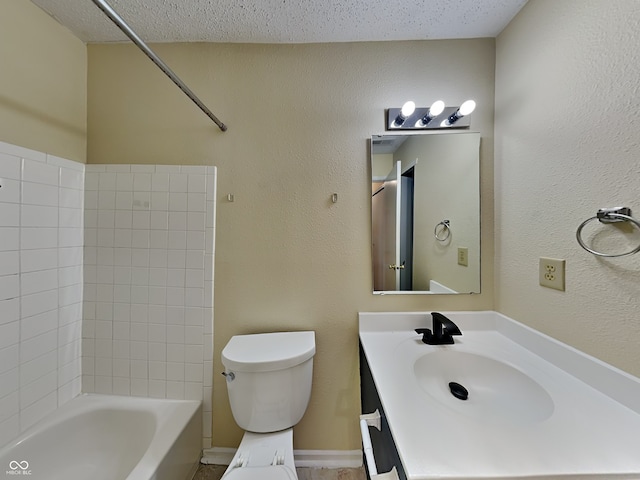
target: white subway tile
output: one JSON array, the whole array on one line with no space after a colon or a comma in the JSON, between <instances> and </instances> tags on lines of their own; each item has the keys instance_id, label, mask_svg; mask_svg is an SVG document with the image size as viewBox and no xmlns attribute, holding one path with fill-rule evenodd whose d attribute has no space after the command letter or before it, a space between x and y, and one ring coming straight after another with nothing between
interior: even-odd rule
<instances>
[{"instance_id":1,"label":"white subway tile","mask_svg":"<svg viewBox=\"0 0 640 480\"><path fill-rule=\"evenodd\" d=\"M19 393L15 391L3 397L0 397L0 428L2 427L3 423L12 417L18 414L20 410L19 399ZM2 434L0 434L0 439L2 438Z\"/></svg>"},{"instance_id":2,"label":"white subway tile","mask_svg":"<svg viewBox=\"0 0 640 480\"><path fill-rule=\"evenodd\" d=\"M5 153L2 147L2 142L0 142L0 178L3 179L10 178L8 179L21 180L21 160L19 156L12 155Z\"/></svg>"},{"instance_id":3,"label":"white subway tile","mask_svg":"<svg viewBox=\"0 0 640 480\"><path fill-rule=\"evenodd\" d=\"M116 191L116 173L112 172L103 172L99 174L99 185L98 187L100 191L104 191L109 190Z\"/></svg>"},{"instance_id":4,"label":"white subway tile","mask_svg":"<svg viewBox=\"0 0 640 480\"><path fill-rule=\"evenodd\" d=\"M112 358L97 357L95 360L95 376L113 376L112 365Z\"/></svg>"},{"instance_id":5,"label":"white subway tile","mask_svg":"<svg viewBox=\"0 0 640 480\"><path fill-rule=\"evenodd\" d=\"M202 366L204 358L203 357L203 345L185 345L185 364L199 364ZM194 381L202 381L202 377L199 379Z\"/></svg>"},{"instance_id":6,"label":"white subway tile","mask_svg":"<svg viewBox=\"0 0 640 480\"><path fill-rule=\"evenodd\" d=\"M187 230L194 231L192 230L201 231L205 231L205 213L201 212L187 212Z\"/></svg>"},{"instance_id":7,"label":"white subway tile","mask_svg":"<svg viewBox=\"0 0 640 480\"><path fill-rule=\"evenodd\" d=\"M67 384L75 380L79 380L81 376L82 372L81 371L82 367L80 358L78 358L66 364L60 366L57 373L58 381L58 386L62 385Z\"/></svg>"},{"instance_id":8,"label":"white subway tile","mask_svg":"<svg viewBox=\"0 0 640 480\"><path fill-rule=\"evenodd\" d=\"M20 391L20 408L23 410L37 401L42 399L53 392L57 390L57 371L52 371L34 381L29 384L21 386Z\"/></svg>"},{"instance_id":9,"label":"white subway tile","mask_svg":"<svg viewBox=\"0 0 640 480\"><path fill-rule=\"evenodd\" d=\"M55 329L28 339L22 339L20 345L20 353L21 371L24 367L24 364L38 358L42 355L53 351L55 352L57 348L58 333ZM56 362L54 359L53 365L55 368Z\"/></svg>"},{"instance_id":10,"label":"white subway tile","mask_svg":"<svg viewBox=\"0 0 640 480\"><path fill-rule=\"evenodd\" d=\"M11 299L17 301L17 298L20 294L20 289L19 274L14 274L12 275L0 276L0 301ZM0 311L4 317L6 310L3 306ZM2 319L0 319L0 322L5 323Z\"/></svg>"},{"instance_id":11,"label":"white subway tile","mask_svg":"<svg viewBox=\"0 0 640 480\"><path fill-rule=\"evenodd\" d=\"M180 344L184 350L185 336L184 338L185 327L182 325L171 325L167 324L167 340L168 344Z\"/></svg>"},{"instance_id":12,"label":"white subway tile","mask_svg":"<svg viewBox=\"0 0 640 480\"><path fill-rule=\"evenodd\" d=\"M131 168L132 166L128 164L108 164L104 166L106 172L116 173L129 173L132 171Z\"/></svg>"},{"instance_id":13,"label":"white subway tile","mask_svg":"<svg viewBox=\"0 0 640 480\"><path fill-rule=\"evenodd\" d=\"M167 362L166 367L167 380L174 381L185 381L185 364L181 362Z\"/></svg>"},{"instance_id":14,"label":"white subway tile","mask_svg":"<svg viewBox=\"0 0 640 480\"><path fill-rule=\"evenodd\" d=\"M149 392L148 394L150 398L159 398L163 399L166 398L166 381L162 380L149 380Z\"/></svg>"},{"instance_id":15,"label":"white subway tile","mask_svg":"<svg viewBox=\"0 0 640 480\"><path fill-rule=\"evenodd\" d=\"M43 292L54 290L58 288L58 269L50 269L31 272L26 272L21 275L21 292L23 296ZM47 308L48 311L58 306L56 302L55 306L49 305L52 308ZM26 316L26 312L23 312L23 317Z\"/></svg>"},{"instance_id":16,"label":"white subway tile","mask_svg":"<svg viewBox=\"0 0 640 480\"><path fill-rule=\"evenodd\" d=\"M188 175L184 174L177 174L173 173L175 174L170 174L169 179L169 192L177 192L188 193Z\"/></svg>"},{"instance_id":17,"label":"white subway tile","mask_svg":"<svg viewBox=\"0 0 640 480\"><path fill-rule=\"evenodd\" d=\"M17 369L19 365L19 346L16 342L16 344L6 347L0 349L0 375L8 371L13 369Z\"/></svg>"},{"instance_id":18,"label":"white subway tile","mask_svg":"<svg viewBox=\"0 0 640 480\"><path fill-rule=\"evenodd\" d=\"M11 275L19 273L20 269L19 255L14 251L5 251L7 252L0 251L0 275Z\"/></svg>"},{"instance_id":19,"label":"white subway tile","mask_svg":"<svg viewBox=\"0 0 640 480\"><path fill-rule=\"evenodd\" d=\"M116 210L116 191L104 191L100 190L98 193L98 210Z\"/></svg>"},{"instance_id":20,"label":"white subway tile","mask_svg":"<svg viewBox=\"0 0 640 480\"><path fill-rule=\"evenodd\" d=\"M187 325L185 328L185 344L190 345L203 345L204 338L203 335L203 327L199 326L191 326Z\"/></svg>"},{"instance_id":21,"label":"white subway tile","mask_svg":"<svg viewBox=\"0 0 640 480\"><path fill-rule=\"evenodd\" d=\"M133 183L133 190L136 192L150 192L152 184L152 178L151 173L135 173Z\"/></svg>"},{"instance_id":22,"label":"white subway tile","mask_svg":"<svg viewBox=\"0 0 640 480\"><path fill-rule=\"evenodd\" d=\"M167 308L163 305L149 305L148 310L148 322L155 324L167 324L166 316L167 318Z\"/></svg>"},{"instance_id":23,"label":"white subway tile","mask_svg":"<svg viewBox=\"0 0 640 480\"><path fill-rule=\"evenodd\" d=\"M97 224L98 228L114 229L115 225L115 210L98 210L97 220L98 218Z\"/></svg>"},{"instance_id":24,"label":"white subway tile","mask_svg":"<svg viewBox=\"0 0 640 480\"><path fill-rule=\"evenodd\" d=\"M152 192L150 198L151 202L150 206L152 211L169 211L169 192Z\"/></svg>"},{"instance_id":25,"label":"white subway tile","mask_svg":"<svg viewBox=\"0 0 640 480\"><path fill-rule=\"evenodd\" d=\"M155 173L151 175L151 192L169 192L169 173Z\"/></svg>"},{"instance_id":26,"label":"white subway tile","mask_svg":"<svg viewBox=\"0 0 640 480\"><path fill-rule=\"evenodd\" d=\"M83 305L82 301L77 303L65 306L61 306L58 310L58 326L64 326L76 322L81 324L82 318L83 309Z\"/></svg>"},{"instance_id":27,"label":"white subway tile","mask_svg":"<svg viewBox=\"0 0 640 480\"><path fill-rule=\"evenodd\" d=\"M150 361L166 361L167 355L166 350L167 352L167 347L166 343L162 342L163 343L159 343L149 342L149 348L148 352Z\"/></svg>"},{"instance_id":28,"label":"white subway tile","mask_svg":"<svg viewBox=\"0 0 640 480\"><path fill-rule=\"evenodd\" d=\"M94 392L101 394L112 394L113 392L112 377L110 376L106 377L102 376L94 376Z\"/></svg>"},{"instance_id":29,"label":"white subway tile","mask_svg":"<svg viewBox=\"0 0 640 480\"><path fill-rule=\"evenodd\" d=\"M188 193L206 193L206 175L198 174L188 174Z\"/></svg>"},{"instance_id":30,"label":"white subway tile","mask_svg":"<svg viewBox=\"0 0 640 480\"><path fill-rule=\"evenodd\" d=\"M130 166L131 170L131 172L136 173L146 173L150 174L156 172L156 165L142 164L134 164Z\"/></svg>"},{"instance_id":31,"label":"white subway tile","mask_svg":"<svg viewBox=\"0 0 640 480\"><path fill-rule=\"evenodd\" d=\"M188 193L188 199L187 204L188 208L187 210L191 212L206 212L206 195L203 193Z\"/></svg>"},{"instance_id":32,"label":"white subway tile","mask_svg":"<svg viewBox=\"0 0 640 480\"><path fill-rule=\"evenodd\" d=\"M27 205L58 206L58 187L55 185L50 185L28 182L22 182L22 192L21 203Z\"/></svg>"},{"instance_id":33,"label":"white subway tile","mask_svg":"<svg viewBox=\"0 0 640 480\"><path fill-rule=\"evenodd\" d=\"M48 311L57 309L58 305L58 291L54 289L54 290L43 291L29 295L25 295L21 296L21 313L22 317L27 317L39 314Z\"/></svg>"},{"instance_id":34,"label":"white subway tile","mask_svg":"<svg viewBox=\"0 0 640 480\"><path fill-rule=\"evenodd\" d=\"M64 306L77 303L82 302L83 285L79 284L63 287L58 289L58 300L60 306Z\"/></svg>"},{"instance_id":35,"label":"white subway tile","mask_svg":"<svg viewBox=\"0 0 640 480\"><path fill-rule=\"evenodd\" d=\"M148 394L148 379L139 379L131 378L131 396L139 396L146 397Z\"/></svg>"},{"instance_id":36,"label":"white subway tile","mask_svg":"<svg viewBox=\"0 0 640 480\"><path fill-rule=\"evenodd\" d=\"M169 342L166 346L166 357L168 362L172 362L183 363L185 356L185 345L182 343L173 343ZM168 338L170 338L170 333L168 330Z\"/></svg>"},{"instance_id":37,"label":"white subway tile","mask_svg":"<svg viewBox=\"0 0 640 480\"><path fill-rule=\"evenodd\" d=\"M78 340L58 347L58 365L63 366L69 363L78 362L81 356L81 340Z\"/></svg>"},{"instance_id":38,"label":"white subway tile","mask_svg":"<svg viewBox=\"0 0 640 480\"><path fill-rule=\"evenodd\" d=\"M138 348L142 349L142 345L138 342L132 342L132 346L131 375L132 378L141 379L148 379L148 362L145 357L145 359L138 359L134 358L135 349L134 348L134 344L138 344Z\"/></svg>"},{"instance_id":39,"label":"white subway tile","mask_svg":"<svg viewBox=\"0 0 640 480\"><path fill-rule=\"evenodd\" d=\"M149 295L148 300L149 306L164 306L166 302L166 287L150 286L149 289Z\"/></svg>"},{"instance_id":40,"label":"white subway tile","mask_svg":"<svg viewBox=\"0 0 640 480\"><path fill-rule=\"evenodd\" d=\"M79 341L82 337L82 322L75 322L65 325L59 325L58 332L58 345L60 346L65 345L72 342Z\"/></svg>"},{"instance_id":41,"label":"white subway tile","mask_svg":"<svg viewBox=\"0 0 640 480\"><path fill-rule=\"evenodd\" d=\"M54 330L58 328L58 314L57 310L53 310L29 317L23 317L21 321L21 339L24 341Z\"/></svg>"},{"instance_id":42,"label":"white subway tile","mask_svg":"<svg viewBox=\"0 0 640 480\"><path fill-rule=\"evenodd\" d=\"M133 191L116 191L115 206L116 210L122 210L131 211L133 208Z\"/></svg>"},{"instance_id":43,"label":"white subway tile","mask_svg":"<svg viewBox=\"0 0 640 480\"><path fill-rule=\"evenodd\" d=\"M83 247L66 247L58 249L58 253L59 267L66 267L77 266L82 267L83 263Z\"/></svg>"},{"instance_id":44,"label":"white subway tile","mask_svg":"<svg viewBox=\"0 0 640 480\"><path fill-rule=\"evenodd\" d=\"M59 206L64 207L70 208L74 208L83 207L84 197L82 190L79 190L67 188L59 188Z\"/></svg>"},{"instance_id":45,"label":"white subway tile","mask_svg":"<svg viewBox=\"0 0 640 480\"><path fill-rule=\"evenodd\" d=\"M131 307L131 321L138 323L148 323L148 305L145 303L138 303L140 304L132 303L130 309Z\"/></svg>"},{"instance_id":46,"label":"white subway tile","mask_svg":"<svg viewBox=\"0 0 640 480\"><path fill-rule=\"evenodd\" d=\"M184 381L166 381L167 389L166 398L171 399L175 399L180 400L184 399Z\"/></svg>"},{"instance_id":47,"label":"white subway tile","mask_svg":"<svg viewBox=\"0 0 640 480\"><path fill-rule=\"evenodd\" d=\"M158 173L170 173L168 174L176 173L180 173L180 165L156 165L155 172Z\"/></svg>"},{"instance_id":48,"label":"white subway tile","mask_svg":"<svg viewBox=\"0 0 640 480\"><path fill-rule=\"evenodd\" d=\"M61 406L77 396L81 393L82 381L80 376L73 379L69 382L62 385L58 388L58 405Z\"/></svg>"},{"instance_id":49,"label":"white subway tile","mask_svg":"<svg viewBox=\"0 0 640 480\"><path fill-rule=\"evenodd\" d=\"M22 250L50 249L58 247L58 228L30 227L29 228L21 227L21 237L20 241ZM57 251L56 253L56 263L57 261Z\"/></svg>"},{"instance_id":50,"label":"white subway tile","mask_svg":"<svg viewBox=\"0 0 640 480\"><path fill-rule=\"evenodd\" d=\"M129 396L131 392L130 383L130 378L114 377L113 380L113 394L118 395L122 395Z\"/></svg>"},{"instance_id":51,"label":"white subway tile","mask_svg":"<svg viewBox=\"0 0 640 480\"><path fill-rule=\"evenodd\" d=\"M66 267L62 267L58 269L58 284L60 287L64 287L82 283L83 275L83 271L82 266L77 265L77 266Z\"/></svg>"},{"instance_id":52,"label":"white subway tile","mask_svg":"<svg viewBox=\"0 0 640 480\"><path fill-rule=\"evenodd\" d=\"M130 361L128 358L128 341L126 349L127 357L115 358L113 360L113 375L116 377L130 377Z\"/></svg>"},{"instance_id":53,"label":"white subway tile","mask_svg":"<svg viewBox=\"0 0 640 480\"><path fill-rule=\"evenodd\" d=\"M173 231L180 230L187 230L187 215L183 212L169 212L168 217L168 229Z\"/></svg>"},{"instance_id":54,"label":"white subway tile","mask_svg":"<svg viewBox=\"0 0 640 480\"><path fill-rule=\"evenodd\" d=\"M77 208L59 208L58 212L59 218L59 227L76 228L83 228L83 213L81 209Z\"/></svg>"},{"instance_id":55,"label":"white subway tile","mask_svg":"<svg viewBox=\"0 0 640 480\"><path fill-rule=\"evenodd\" d=\"M168 249L173 250L185 250L187 247L187 233L198 233L196 232L188 232L184 231L168 231Z\"/></svg>"},{"instance_id":56,"label":"white subway tile","mask_svg":"<svg viewBox=\"0 0 640 480\"><path fill-rule=\"evenodd\" d=\"M186 212L188 209L188 200L187 193L173 192L169 194L169 211Z\"/></svg>"},{"instance_id":57,"label":"white subway tile","mask_svg":"<svg viewBox=\"0 0 640 480\"><path fill-rule=\"evenodd\" d=\"M20 247L20 229L17 227L6 227L2 226L0 229L0 251L4 252L9 251L15 251L17 257L17 252Z\"/></svg>"},{"instance_id":58,"label":"white subway tile","mask_svg":"<svg viewBox=\"0 0 640 480\"><path fill-rule=\"evenodd\" d=\"M84 172L81 170L76 170L69 168L60 168L60 186L66 188L70 188L79 190L83 190L84 180Z\"/></svg>"},{"instance_id":59,"label":"white subway tile","mask_svg":"<svg viewBox=\"0 0 640 480\"><path fill-rule=\"evenodd\" d=\"M132 304L148 304L148 286L132 285L131 288L131 300Z\"/></svg>"},{"instance_id":60,"label":"white subway tile","mask_svg":"<svg viewBox=\"0 0 640 480\"><path fill-rule=\"evenodd\" d=\"M203 375L203 371L204 367L202 362L198 363L191 363L185 364L185 368L184 372L185 376L185 382L200 382L200 390L202 387Z\"/></svg>"},{"instance_id":61,"label":"white subway tile","mask_svg":"<svg viewBox=\"0 0 640 480\"><path fill-rule=\"evenodd\" d=\"M111 263L107 264L112 264L116 266L130 266L131 262L132 248L116 248L112 250ZM102 262L100 264L106 264L108 263Z\"/></svg>"},{"instance_id":62,"label":"white subway tile","mask_svg":"<svg viewBox=\"0 0 640 480\"><path fill-rule=\"evenodd\" d=\"M38 205L22 205L21 210L21 227L58 227L58 208L54 207Z\"/></svg>"},{"instance_id":63,"label":"white subway tile","mask_svg":"<svg viewBox=\"0 0 640 480\"><path fill-rule=\"evenodd\" d=\"M125 210L116 210L115 217L115 225L114 225L116 229L132 229L132 218L133 212Z\"/></svg>"},{"instance_id":64,"label":"white subway tile","mask_svg":"<svg viewBox=\"0 0 640 480\"><path fill-rule=\"evenodd\" d=\"M22 431L37 423L52 412L57 408L57 391L54 391L45 397L32 404L28 407L22 410L20 414L20 426Z\"/></svg>"},{"instance_id":65,"label":"white subway tile","mask_svg":"<svg viewBox=\"0 0 640 480\"><path fill-rule=\"evenodd\" d=\"M126 341L130 340L130 323L127 321L113 321L113 339L123 341L121 340L126 340ZM122 358L129 358L128 357L119 357Z\"/></svg>"},{"instance_id":66,"label":"white subway tile","mask_svg":"<svg viewBox=\"0 0 640 480\"><path fill-rule=\"evenodd\" d=\"M133 189L133 174L129 172L124 172L120 173L117 173L116 180L116 190L119 192L124 191L131 192Z\"/></svg>"},{"instance_id":67,"label":"white subway tile","mask_svg":"<svg viewBox=\"0 0 640 480\"><path fill-rule=\"evenodd\" d=\"M21 362L20 371L20 384L25 385L32 382L46 374L57 369L57 352L53 349L27 362ZM23 356L22 350L23 346L21 344L21 360ZM28 352L26 353L30 354L33 352Z\"/></svg>"},{"instance_id":68,"label":"white subway tile","mask_svg":"<svg viewBox=\"0 0 640 480\"><path fill-rule=\"evenodd\" d=\"M20 264L22 272L28 272L58 268L58 250L54 248L47 248L43 249L35 249L27 251L20 251ZM2 263L0 260L0 270ZM17 264L17 256L16 258L16 266Z\"/></svg>"},{"instance_id":69,"label":"white subway tile","mask_svg":"<svg viewBox=\"0 0 640 480\"><path fill-rule=\"evenodd\" d=\"M7 203L20 203L21 190L19 181L0 177L0 185L2 186L0 189L0 202Z\"/></svg>"},{"instance_id":70,"label":"white subway tile","mask_svg":"<svg viewBox=\"0 0 640 480\"><path fill-rule=\"evenodd\" d=\"M152 249L167 249L168 245L168 231L160 231L156 230L150 237L149 246Z\"/></svg>"},{"instance_id":71,"label":"white subway tile","mask_svg":"<svg viewBox=\"0 0 640 480\"><path fill-rule=\"evenodd\" d=\"M15 368L0 374L0 398L18 391L20 383L19 382L19 369Z\"/></svg>"},{"instance_id":72,"label":"white subway tile","mask_svg":"<svg viewBox=\"0 0 640 480\"><path fill-rule=\"evenodd\" d=\"M54 165L49 165L38 161L34 161L23 157L22 164L22 180L26 182L31 182L57 186L59 182L59 168Z\"/></svg>"},{"instance_id":73,"label":"white subway tile","mask_svg":"<svg viewBox=\"0 0 640 480\"><path fill-rule=\"evenodd\" d=\"M17 204L2 202L0 202L0 226L7 227L18 227L20 224L20 205L16 203ZM2 181L0 178L0 185Z\"/></svg>"}]
</instances>

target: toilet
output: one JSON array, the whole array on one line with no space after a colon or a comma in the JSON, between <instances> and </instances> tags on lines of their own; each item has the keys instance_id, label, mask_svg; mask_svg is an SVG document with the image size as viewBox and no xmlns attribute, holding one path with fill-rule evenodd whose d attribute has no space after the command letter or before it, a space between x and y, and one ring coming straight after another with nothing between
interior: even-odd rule
<instances>
[{"instance_id":1,"label":"toilet","mask_svg":"<svg viewBox=\"0 0 640 480\"><path fill-rule=\"evenodd\" d=\"M311 331L281 332L233 336L222 351L222 362L225 368L224 374L227 380L227 390L233 416L236 422L245 432L241 442L230 464L222 478L226 480L297 480L293 452L293 428L303 417L310 398L315 347L315 332Z\"/></svg>"}]
</instances>

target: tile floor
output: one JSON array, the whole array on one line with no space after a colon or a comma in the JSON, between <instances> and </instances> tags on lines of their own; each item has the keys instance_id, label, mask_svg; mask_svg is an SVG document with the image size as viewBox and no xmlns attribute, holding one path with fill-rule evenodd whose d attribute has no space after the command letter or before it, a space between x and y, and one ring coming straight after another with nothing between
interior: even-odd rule
<instances>
[{"instance_id":1,"label":"tile floor","mask_svg":"<svg viewBox=\"0 0 640 480\"><path fill-rule=\"evenodd\" d=\"M366 480L364 468L342 468L336 469L314 468L297 468L297 471L299 480ZM227 467L220 465L201 465L192 480L220 480Z\"/></svg>"}]
</instances>

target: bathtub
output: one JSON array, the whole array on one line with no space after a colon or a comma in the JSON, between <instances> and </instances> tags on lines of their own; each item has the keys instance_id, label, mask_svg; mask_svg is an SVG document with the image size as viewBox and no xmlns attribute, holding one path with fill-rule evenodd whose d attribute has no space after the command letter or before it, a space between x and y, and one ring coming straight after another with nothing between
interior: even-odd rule
<instances>
[{"instance_id":1,"label":"bathtub","mask_svg":"<svg viewBox=\"0 0 640 480\"><path fill-rule=\"evenodd\" d=\"M34 480L184 480L192 477L198 464L201 452L202 424L201 402L87 394L74 398L0 450L0 473L5 472L5 478L24 476Z\"/></svg>"}]
</instances>

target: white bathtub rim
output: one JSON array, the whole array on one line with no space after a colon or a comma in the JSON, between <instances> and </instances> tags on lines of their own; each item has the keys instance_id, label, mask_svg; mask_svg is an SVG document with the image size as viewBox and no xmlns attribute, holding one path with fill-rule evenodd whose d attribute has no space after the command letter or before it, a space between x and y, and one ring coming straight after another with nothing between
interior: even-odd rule
<instances>
[{"instance_id":1,"label":"white bathtub rim","mask_svg":"<svg viewBox=\"0 0 640 480\"><path fill-rule=\"evenodd\" d=\"M192 418L201 409L202 401L163 399L84 393L75 397L37 423L28 428L18 436L0 448L0 461L9 457L13 449L45 430L56 427L81 414L104 409L115 409L138 410L153 414L155 418L155 432L148 447L126 479L152 479L156 471Z\"/></svg>"}]
</instances>

